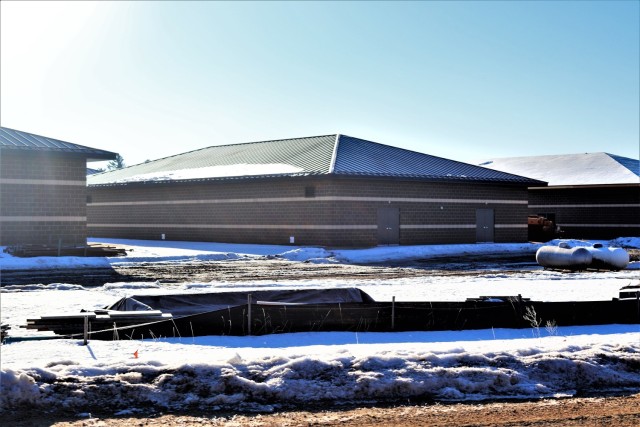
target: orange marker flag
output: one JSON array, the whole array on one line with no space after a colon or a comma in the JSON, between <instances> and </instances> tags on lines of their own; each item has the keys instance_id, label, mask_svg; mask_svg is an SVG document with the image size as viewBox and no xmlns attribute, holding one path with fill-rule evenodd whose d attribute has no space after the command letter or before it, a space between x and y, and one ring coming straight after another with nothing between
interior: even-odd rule
<instances>
[{"instance_id":1,"label":"orange marker flag","mask_svg":"<svg viewBox=\"0 0 640 427\"><path fill-rule=\"evenodd\" d=\"M138 358L138 350L136 350L133 354L136 359Z\"/></svg>"}]
</instances>

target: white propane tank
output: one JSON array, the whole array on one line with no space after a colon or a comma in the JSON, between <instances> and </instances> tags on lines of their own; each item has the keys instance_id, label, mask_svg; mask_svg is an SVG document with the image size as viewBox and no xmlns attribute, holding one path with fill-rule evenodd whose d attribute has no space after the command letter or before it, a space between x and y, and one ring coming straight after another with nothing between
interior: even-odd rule
<instances>
[{"instance_id":1,"label":"white propane tank","mask_svg":"<svg viewBox=\"0 0 640 427\"><path fill-rule=\"evenodd\" d=\"M544 246L538 249L536 253L536 260L538 264L546 268L552 268L574 270L582 270L586 269L591 265L593 258L592 254L586 247L571 247L565 242L561 242L557 247L553 246Z\"/></svg>"},{"instance_id":2,"label":"white propane tank","mask_svg":"<svg viewBox=\"0 0 640 427\"><path fill-rule=\"evenodd\" d=\"M618 270L625 269L629 263L629 255L626 250L619 248L605 247L601 244L597 243L592 246L587 248L592 256L591 268L597 269Z\"/></svg>"}]
</instances>

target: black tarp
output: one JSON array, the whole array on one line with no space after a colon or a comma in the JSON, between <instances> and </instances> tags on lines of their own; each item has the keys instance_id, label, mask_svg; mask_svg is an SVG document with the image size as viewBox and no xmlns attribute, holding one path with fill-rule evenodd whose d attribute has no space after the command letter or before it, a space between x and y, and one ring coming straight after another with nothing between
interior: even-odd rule
<instances>
[{"instance_id":1,"label":"black tarp","mask_svg":"<svg viewBox=\"0 0 640 427\"><path fill-rule=\"evenodd\" d=\"M165 313L171 313L174 317L178 317L220 310L248 304L248 295L251 295L252 304L261 303L307 304L342 303L370 303L375 302L369 295L357 288L343 288L341 289L319 289L242 291L209 293L151 295L136 295L123 298L111 305L106 307L107 310L130 311L159 310Z\"/></svg>"}]
</instances>

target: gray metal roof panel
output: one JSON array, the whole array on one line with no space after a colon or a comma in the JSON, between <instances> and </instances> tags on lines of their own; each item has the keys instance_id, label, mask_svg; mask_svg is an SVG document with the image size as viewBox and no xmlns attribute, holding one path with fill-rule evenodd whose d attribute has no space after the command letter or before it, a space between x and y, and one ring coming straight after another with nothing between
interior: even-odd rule
<instances>
[{"instance_id":1,"label":"gray metal roof panel","mask_svg":"<svg viewBox=\"0 0 640 427\"><path fill-rule=\"evenodd\" d=\"M338 149L334 173L340 175L385 176L391 177L434 180L448 180L502 182L529 184L543 184L543 182L524 177L452 160L381 144L348 136L341 134Z\"/></svg>"},{"instance_id":2,"label":"gray metal roof panel","mask_svg":"<svg viewBox=\"0 0 640 427\"><path fill-rule=\"evenodd\" d=\"M4 127L0 127L0 149L10 149L30 151L44 151L80 154L86 156L90 160L111 160L116 157L116 153L84 146L47 137L16 130Z\"/></svg>"},{"instance_id":3,"label":"gray metal roof panel","mask_svg":"<svg viewBox=\"0 0 640 427\"><path fill-rule=\"evenodd\" d=\"M607 153L606 154L613 159L630 171L636 175L640 177L640 160L620 156Z\"/></svg>"}]
</instances>

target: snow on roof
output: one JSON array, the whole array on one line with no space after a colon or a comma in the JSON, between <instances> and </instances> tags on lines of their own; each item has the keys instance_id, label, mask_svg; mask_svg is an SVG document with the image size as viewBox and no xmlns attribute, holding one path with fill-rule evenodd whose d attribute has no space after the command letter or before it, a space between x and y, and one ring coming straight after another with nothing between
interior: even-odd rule
<instances>
[{"instance_id":1,"label":"snow on roof","mask_svg":"<svg viewBox=\"0 0 640 427\"><path fill-rule=\"evenodd\" d=\"M601 152L599 153L586 153L521 157L499 158L480 163L480 166L509 173L525 176L538 180L547 181L549 186L574 185L595 185L640 183L640 161L632 159Z\"/></svg>"},{"instance_id":2,"label":"snow on roof","mask_svg":"<svg viewBox=\"0 0 640 427\"><path fill-rule=\"evenodd\" d=\"M132 175L122 178L114 180L113 183L161 181L204 179L217 178L238 177L252 175L265 176L274 175L293 174L303 172L303 169L293 165L283 164L239 164L233 165L213 166L189 169L181 169L170 171L161 171Z\"/></svg>"}]
</instances>

